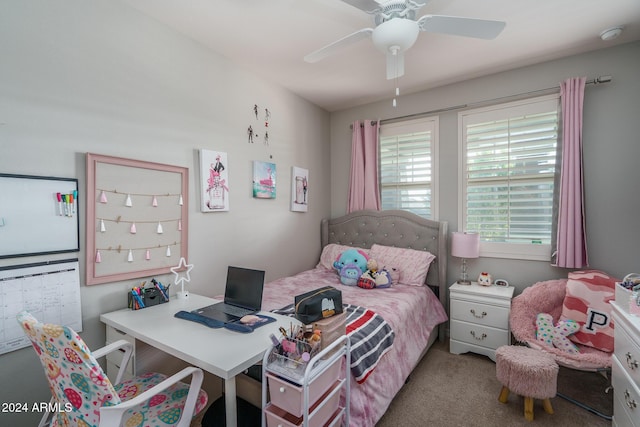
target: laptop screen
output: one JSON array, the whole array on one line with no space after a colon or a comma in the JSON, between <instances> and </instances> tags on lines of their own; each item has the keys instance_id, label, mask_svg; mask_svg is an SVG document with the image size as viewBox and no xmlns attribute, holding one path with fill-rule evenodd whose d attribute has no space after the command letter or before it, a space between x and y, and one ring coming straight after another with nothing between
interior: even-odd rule
<instances>
[{"instance_id":1,"label":"laptop screen","mask_svg":"<svg viewBox=\"0 0 640 427\"><path fill-rule=\"evenodd\" d=\"M228 268L225 292L225 297L224 302L251 309L260 310L261 308L264 280L265 272L260 270L255 270L230 266Z\"/></svg>"}]
</instances>

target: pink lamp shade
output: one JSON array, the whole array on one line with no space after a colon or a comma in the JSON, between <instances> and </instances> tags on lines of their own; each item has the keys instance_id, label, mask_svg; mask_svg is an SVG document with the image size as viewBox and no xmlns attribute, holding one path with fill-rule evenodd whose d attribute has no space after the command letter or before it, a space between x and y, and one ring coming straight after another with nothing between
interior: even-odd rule
<instances>
[{"instance_id":1,"label":"pink lamp shade","mask_svg":"<svg viewBox=\"0 0 640 427\"><path fill-rule=\"evenodd\" d=\"M451 255L456 257L468 259L479 257L479 251L480 237L478 233L454 232L452 234L451 251Z\"/></svg>"}]
</instances>

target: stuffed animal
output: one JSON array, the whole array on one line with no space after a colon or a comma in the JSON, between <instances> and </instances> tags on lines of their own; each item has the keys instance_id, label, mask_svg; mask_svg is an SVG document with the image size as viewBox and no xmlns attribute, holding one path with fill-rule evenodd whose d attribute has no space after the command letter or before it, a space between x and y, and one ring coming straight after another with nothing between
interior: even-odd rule
<instances>
[{"instance_id":1,"label":"stuffed animal","mask_svg":"<svg viewBox=\"0 0 640 427\"><path fill-rule=\"evenodd\" d=\"M367 261L367 269L359 278L357 282L357 286L366 289L372 289L376 287L376 282L378 274L378 265L375 259L371 258Z\"/></svg>"},{"instance_id":2,"label":"stuffed animal","mask_svg":"<svg viewBox=\"0 0 640 427\"><path fill-rule=\"evenodd\" d=\"M377 269L373 270L370 269L363 273L358 280L357 285L362 288L366 289L381 288L389 288L392 284L392 279L391 275L388 270L384 269L378 270ZM369 267L374 265L369 261Z\"/></svg>"},{"instance_id":3,"label":"stuffed animal","mask_svg":"<svg viewBox=\"0 0 640 427\"><path fill-rule=\"evenodd\" d=\"M536 339L540 342L550 347L555 347L562 351L573 354L580 353L579 349L568 337L580 329L580 325L575 320L561 320L554 327L552 315L545 313L538 313L536 320Z\"/></svg>"},{"instance_id":4,"label":"stuffed animal","mask_svg":"<svg viewBox=\"0 0 640 427\"><path fill-rule=\"evenodd\" d=\"M393 267L389 268L388 267L384 267L383 269L388 272L389 276L391 280L391 285L394 285L399 283L400 277L400 273L398 269Z\"/></svg>"},{"instance_id":5,"label":"stuffed animal","mask_svg":"<svg viewBox=\"0 0 640 427\"><path fill-rule=\"evenodd\" d=\"M372 278L375 278L378 269L378 265L376 260L372 258L370 258L367 262L367 271Z\"/></svg>"},{"instance_id":6,"label":"stuffed animal","mask_svg":"<svg viewBox=\"0 0 640 427\"><path fill-rule=\"evenodd\" d=\"M388 288L392 285L393 281L392 282L392 277L389 271L385 269L381 269L383 270L379 270L375 278L376 288Z\"/></svg>"},{"instance_id":7,"label":"stuffed animal","mask_svg":"<svg viewBox=\"0 0 640 427\"><path fill-rule=\"evenodd\" d=\"M341 283L348 286L353 286L357 285L359 279L362 275L362 271L357 265L353 263L349 263L342 267L339 273Z\"/></svg>"},{"instance_id":8,"label":"stuffed animal","mask_svg":"<svg viewBox=\"0 0 640 427\"><path fill-rule=\"evenodd\" d=\"M492 284L492 277L490 273L485 272L481 272L478 278L478 284L482 286L491 286Z\"/></svg>"},{"instance_id":9,"label":"stuffed animal","mask_svg":"<svg viewBox=\"0 0 640 427\"><path fill-rule=\"evenodd\" d=\"M342 270L346 265L350 264L354 264L359 268L361 273L367 270L367 262L369 258L364 251L352 248L344 251L340 255L333 265L334 268L340 275Z\"/></svg>"},{"instance_id":10,"label":"stuffed animal","mask_svg":"<svg viewBox=\"0 0 640 427\"><path fill-rule=\"evenodd\" d=\"M364 273L363 273L357 281L357 286L364 289L371 289L376 288L376 280L370 276L369 272L368 271Z\"/></svg>"}]
</instances>

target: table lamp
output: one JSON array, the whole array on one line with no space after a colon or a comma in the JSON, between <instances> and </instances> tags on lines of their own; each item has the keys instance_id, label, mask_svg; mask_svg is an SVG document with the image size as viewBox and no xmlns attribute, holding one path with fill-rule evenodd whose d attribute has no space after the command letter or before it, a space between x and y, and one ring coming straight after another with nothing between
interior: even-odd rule
<instances>
[{"instance_id":1,"label":"table lamp","mask_svg":"<svg viewBox=\"0 0 640 427\"><path fill-rule=\"evenodd\" d=\"M169 270L175 275L175 285L181 285L181 290L176 292L177 299L187 299L189 296L189 292L185 290L184 285L185 281L190 283L190 273L193 267L193 264L187 264L184 258L182 256L177 267L173 267Z\"/></svg>"},{"instance_id":2,"label":"table lamp","mask_svg":"<svg viewBox=\"0 0 640 427\"><path fill-rule=\"evenodd\" d=\"M466 264L466 259L475 258L479 258L479 249L480 237L478 233L452 232L451 255L457 257L462 258L462 265L461 278L455 283L469 285L472 283L467 277Z\"/></svg>"}]
</instances>

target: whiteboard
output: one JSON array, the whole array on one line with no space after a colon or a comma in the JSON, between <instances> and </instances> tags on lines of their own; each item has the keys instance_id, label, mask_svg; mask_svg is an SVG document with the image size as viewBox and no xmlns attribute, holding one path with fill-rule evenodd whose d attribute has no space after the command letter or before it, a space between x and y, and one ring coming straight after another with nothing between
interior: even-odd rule
<instances>
[{"instance_id":1,"label":"whiteboard","mask_svg":"<svg viewBox=\"0 0 640 427\"><path fill-rule=\"evenodd\" d=\"M82 331L80 288L78 259L70 259L7 267L0 269L0 355L21 348L29 346L31 343L16 320L17 314L23 310L27 310L41 322L68 326L77 332Z\"/></svg>"},{"instance_id":2,"label":"whiteboard","mask_svg":"<svg viewBox=\"0 0 640 427\"><path fill-rule=\"evenodd\" d=\"M5 258L79 251L79 228L77 199L73 204L58 203L57 194L65 195L78 193L78 180L74 178L64 178L23 175L0 174L0 258Z\"/></svg>"}]
</instances>

